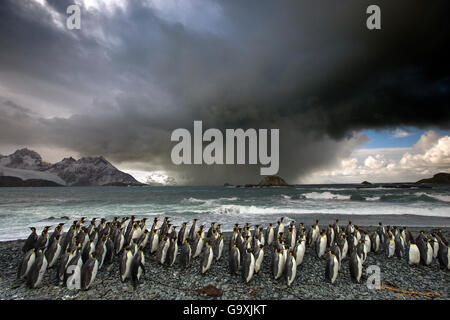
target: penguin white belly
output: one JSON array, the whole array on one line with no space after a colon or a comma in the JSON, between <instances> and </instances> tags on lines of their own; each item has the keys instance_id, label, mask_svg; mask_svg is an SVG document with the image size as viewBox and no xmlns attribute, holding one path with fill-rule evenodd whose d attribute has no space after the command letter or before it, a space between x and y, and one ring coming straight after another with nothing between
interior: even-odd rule
<instances>
[{"instance_id":1,"label":"penguin white belly","mask_svg":"<svg viewBox=\"0 0 450 320\"><path fill-rule=\"evenodd\" d=\"M338 273L339 266L339 262L336 257L337 256L333 256L334 263L333 264L333 274L331 280L332 285L336 280Z\"/></svg>"},{"instance_id":2,"label":"penguin white belly","mask_svg":"<svg viewBox=\"0 0 450 320\"><path fill-rule=\"evenodd\" d=\"M356 276L358 284L360 280L362 275L362 264L361 260L357 254L357 262L358 260L357 267L357 274Z\"/></svg>"},{"instance_id":3,"label":"penguin white belly","mask_svg":"<svg viewBox=\"0 0 450 320\"><path fill-rule=\"evenodd\" d=\"M131 252L127 252L127 258L126 260L125 271L123 275L122 279L125 280L130 277L131 271L131 263L132 265L133 256Z\"/></svg>"},{"instance_id":4,"label":"penguin white belly","mask_svg":"<svg viewBox=\"0 0 450 320\"><path fill-rule=\"evenodd\" d=\"M279 272L275 275L275 279L278 279L283 274L284 264L282 254L280 254L279 257L278 262L278 266L277 271Z\"/></svg>"},{"instance_id":5,"label":"penguin white belly","mask_svg":"<svg viewBox=\"0 0 450 320\"><path fill-rule=\"evenodd\" d=\"M46 271L48 264L47 260L44 255L42 265L39 271L38 276L38 277L34 286L37 287L39 287L42 281L44 275Z\"/></svg>"},{"instance_id":6,"label":"penguin white belly","mask_svg":"<svg viewBox=\"0 0 450 320\"><path fill-rule=\"evenodd\" d=\"M264 255L264 252L262 248L261 248L257 257L255 260L255 265L254 270L257 274L258 273L261 267Z\"/></svg>"},{"instance_id":7,"label":"penguin white belly","mask_svg":"<svg viewBox=\"0 0 450 320\"><path fill-rule=\"evenodd\" d=\"M28 261L26 270L24 274L24 277L26 277L30 271L32 266L33 266L34 263L36 258L36 254L32 254L30 257L30 259Z\"/></svg>"},{"instance_id":8,"label":"penguin white belly","mask_svg":"<svg viewBox=\"0 0 450 320\"><path fill-rule=\"evenodd\" d=\"M348 249L348 243L345 239L344 244L342 250L342 255L341 260L345 259L347 255Z\"/></svg>"},{"instance_id":9,"label":"penguin white belly","mask_svg":"<svg viewBox=\"0 0 450 320\"><path fill-rule=\"evenodd\" d=\"M388 250L388 257L393 257L395 252L395 242L392 240L390 240Z\"/></svg>"},{"instance_id":10,"label":"penguin white belly","mask_svg":"<svg viewBox=\"0 0 450 320\"><path fill-rule=\"evenodd\" d=\"M219 249L218 253L217 260L220 259L223 252L224 242L223 243L223 238L221 238L219 245Z\"/></svg>"},{"instance_id":11,"label":"penguin white belly","mask_svg":"<svg viewBox=\"0 0 450 320\"><path fill-rule=\"evenodd\" d=\"M410 245L409 256L409 263L410 265L415 264L419 264L420 260L420 253L417 246Z\"/></svg>"},{"instance_id":12,"label":"penguin white belly","mask_svg":"<svg viewBox=\"0 0 450 320\"><path fill-rule=\"evenodd\" d=\"M293 260L291 266L292 264L291 275L292 276L288 277L287 282L288 286L290 286L294 280L296 275L297 263L295 260L296 259L292 256L287 257L292 260Z\"/></svg>"},{"instance_id":13,"label":"penguin white belly","mask_svg":"<svg viewBox=\"0 0 450 320\"><path fill-rule=\"evenodd\" d=\"M284 268L286 264L287 256L287 251L288 250L284 249L282 251L282 259L281 257L282 263L282 267L281 271L282 273L284 272Z\"/></svg>"},{"instance_id":14,"label":"penguin white belly","mask_svg":"<svg viewBox=\"0 0 450 320\"><path fill-rule=\"evenodd\" d=\"M272 244L272 243L274 239L274 233L273 228L271 228L268 234L268 237L267 242L269 245Z\"/></svg>"},{"instance_id":15,"label":"penguin white belly","mask_svg":"<svg viewBox=\"0 0 450 320\"><path fill-rule=\"evenodd\" d=\"M302 262L304 257L305 251L305 242L303 241L298 245L295 259L296 261L296 266L300 265Z\"/></svg>"},{"instance_id":16,"label":"penguin white belly","mask_svg":"<svg viewBox=\"0 0 450 320\"><path fill-rule=\"evenodd\" d=\"M213 248L209 247L209 253L207 262L206 266L202 266L202 273L206 272L210 267L213 259L213 254L212 249Z\"/></svg>"},{"instance_id":17,"label":"penguin white belly","mask_svg":"<svg viewBox=\"0 0 450 320\"><path fill-rule=\"evenodd\" d=\"M370 252L371 245L371 241L369 237L370 236L365 236L365 243L366 253Z\"/></svg>"},{"instance_id":18,"label":"penguin white belly","mask_svg":"<svg viewBox=\"0 0 450 320\"><path fill-rule=\"evenodd\" d=\"M318 232L316 229L313 229L312 238L313 241L316 241L317 240Z\"/></svg>"},{"instance_id":19,"label":"penguin white belly","mask_svg":"<svg viewBox=\"0 0 450 320\"><path fill-rule=\"evenodd\" d=\"M252 253L250 253L250 258L251 258L249 267L249 271L246 280L247 284L252 278L255 270L255 259Z\"/></svg>"},{"instance_id":20,"label":"penguin white belly","mask_svg":"<svg viewBox=\"0 0 450 320\"><path fill-rule=\"evenodd\" d=\"M95 263L92 271L91 277L87 286L88 289L91 286L95 279L98 271L99 265L98 261L99 260L95 259Z\"/></svg>"},{"instance_id":21,"label":"penguin white belly","mask_svg":"<svg viewBox=\"0 0 450 320\"><path fill-rule=\"evenodd\" d=\"M48 266L49 268L53 267L53 266L57 261L59 257L61 251L61 247L62 246L58 245L56 251L52 260L52 261L49 262Z\"/></svg>"},{"instance_id":22,"label":"penguin white belly","mask_svg":"<svg viewBox=\"0 0 450 320\"><path fill-rule=\"evenodd\" d=\"M450 250L447 250L447 270L450 270Z\"/></svg>"},{"instance_id":23,"label":"penguin white belly","mask_svg":"<svg viewBox=\"0 0 450 320\"><path fill-rule=\"evenodd\" d=\"M433 257L434 259L437 258L438 253L439 249L439 244L436 240L433 244Z\"/></svg>"},{"instance_id":24,"label":"penguin white belly","mask_svg":"<svg viewBox=\"0 0 450 320\"><path fill-rule=\"evenodd\" d=\"M169 245L167 241L162 250L161 258L161 261L159 262L164 263L166 261L168 249L169 247Z\"/></svg>"},{"instance_id":25,"label":"penguin white belly","mask_svg":"<svg viewBox=\"0 0 450 320\"><path fill-rule=\"evenodd\" d=\"M152 241L151 246L150 254L151 253L152 253L156 252L159 244L159 236L156 234L155 234Z\"/></svg>"},{"instance_id":26,"label":"penguin white belly","mask_svg":"<svg viewBox=\"0 0 450 320\"><path fill-rule=\"evenodd\" d=\"M326 246L327 242L326 237L322 237L320 241L319 252L319 257L322 257L324 255L326 248Z\"/></svg>"},{"instance_id":27,"label":"penguin white belly","mask_svg":"<svg viewBox=\"0 0 450 320\"><path fill-rule=\"evenodd\" d=\"M429 242L427 242L427 250L426 254L427 252L426 261L426 265L430 265L432 261L433 255L433 250Z\"/></svg>"}]
</instances>

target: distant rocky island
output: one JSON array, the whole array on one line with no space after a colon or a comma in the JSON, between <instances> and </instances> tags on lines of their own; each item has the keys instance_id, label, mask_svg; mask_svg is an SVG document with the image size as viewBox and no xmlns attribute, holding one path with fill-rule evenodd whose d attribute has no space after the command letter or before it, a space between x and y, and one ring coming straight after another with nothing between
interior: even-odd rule
<instances>
[{"instance_id":1,"label":"distant rocky island","mask_svg":"<svg viewBox=\"0 0 450 320\"><path fill-rule=\"evenodd\" d=\"M236 185L237 188L242 187L287 187L291 186L282 178L278 176L266 176L257 184ZM224 186L233 186L230 184L225 182Z\"/></svg>"},{"instance_id":2,"label":"distant rocky island","mask_svg":"<svg viewBox=\"0 0 450 320\"><path fill-rule=\"evenodd\" d=\"M59 162L52 164L43 161L41 157L37 152L25 148L16 151L8 156L4 156L0 155L0 187L18 187L41 186L140 186L144 185L130 175L119 170L115 167L103 157L84 157L77 160L71 157L65 158Z\"/></svg>"},{"instance_id":3,"label":"distant rocky island","mask_svg":"<svg viewBox=\"0 0 450 320\"><path fill-rule=\"evenodd\" d=\"M431 178L426 179L422 179L416 182L416 183L420 184L421 183L429 183L446 184L450 184L450 173L437 173Z\"/></svg>"}]
</instances>

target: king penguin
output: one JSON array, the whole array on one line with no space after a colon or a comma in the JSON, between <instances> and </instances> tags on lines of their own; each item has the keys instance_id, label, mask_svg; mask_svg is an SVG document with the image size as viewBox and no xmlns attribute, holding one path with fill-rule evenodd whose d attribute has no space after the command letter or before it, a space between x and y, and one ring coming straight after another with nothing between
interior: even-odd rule
<instances>
[{"instance_id":1,"label":"king penguin","mask_svg":"<svg viewBox=\"0 0 450 320\"><path fill-rule=\"evenodd\" d=\"M216 240L214 240L213 245L213 249L214 257L216 261L220 260L220 259L222 255L224 244L223 236L220 234Z\"/></svg>"},{"instance_id":2,"label":"king penguin","mask_svg":"<svg viewBox=\"0 0 450 320\"><path fill-rule=\"evenodd\" d=\"M48 268L52 268L56 263L59 257L61 250L60 239L60 235L57 234L54 238L51 244L47 250L46 250L45 254L48 264Z\"/></svg>"},{"instance_id":3,"label":"king penguin","mask_svg":"<svg viewBox=\"0 0 450 320\"><path fill-rule=\"evenodd\" d=\"M166 262L168 266L173 266L173 265L175 262L178 250L178 246L177 239L175 238L170 238L170 244L168 249L167 254Z\"/></svg>"},{"instance_id":4,"label":"king penguin","mask_svg":"<svg viewBox=\"0 0 450 320\"><path fill-rule=\"evenodd\" d=\"M38 236L36 232L36 228L34 227L30 227L31 233L25 242L23 248L22 246L22 251L23 253L27 253L31 249L36 247L36 243L38 239Z\"/></svg>"},{"instance_id":5,"label":"king penguin","mask_svg":"<svg viewBox=\"0 0 450 320\"><path fill-rule=\"evenodd\" d=\"M296 276L297 263L292 250L290 250L288 256L287 254L285 269L285 279L286 277L287 286L290 286L294 280Z\"/></svg>"},{"instance_id":6,"label":"king penguin","mask_svg":"<svg viewBox=\"0 0 450 320\"><path fill-rule=\"evenodd\" d=\"M237 244L235 243L231 249L229 255L229 265L230 273L233 274L237 273L240 267L240 252Z\"/></svg>"},{"instance_id":7,"label":"king penguin","mask_svg":"<svg viewBox=\"0 0 450 320\"><path fill-rule=\"evenodd\" d=\"M447 245L441 240L439 240L440 242L439 246L438 259L440 266L440 268L448 270L450 270L450 251Z\"/></svg>"},{"instance_id":8,"label":"king penguin","mask_svg":"<svg viewBox=\"0 0 450 320\"><path fill-rule=\"evenodd\" d=\"M294 246L295 260L298 267L303 261L304 256L306 249L306 243L304 239L302 239L296 243L295 248Z\"/></svg>"},{"instance_id":9,"label":"king penguin","mask_svg":"<svg viewBox=\"0 0 450 320\"><path fill-rule=\"evenodd\" d=\"M359 283L362 275L362 264L361 259L355 250L350 257L349 265L351 278L357 283Z\"/></svg>"},{"instance_id":10,"label":"king penguin","mask_svg":"<svg viewBox=\"0 0 450 320\"><path fill-rule=\"evenodd\" d=\"M256 274L259 273L259 272L261 268L264 256L264 245L260 244L256 246L254 250L255 266L254 270Z\"/></svg>"},{"instance_id":11,"label":"king penguin","mask_svg":"<svg viewBox=\"0 0 450 320\"><path fill-rule=\"evenodd\" d=\"M209 242L206 242L203 250L202 263L201 261L200 270L202 275L206 273L209 269L211 266L211 265L213 258L213 251L211 246Z\"/></svg>"},{"instance_id":12,"label":"king penguin","mask_svg":"<svg viewBox=\"0 0 450 320\"><path fill-rule=\"evenodd\" d=\"M88 290L90 286L91 286L95 279L99 268L99 262L97 258L93 255L91 254L89 259L83 265L81 271L81 289L84 290Z\"/></svg>"},{"instance_id":13,"label":"king penguin","mask_svg":"<svg viewBox=\"0 0 450 320\"><path fill-rule=\"evenodd\" d=\"M43 249L38 249L36 255L35 261L32 266L29 272L29 274L27 278L27 285L31 288L35 288L39 287L42 281L44 275L47 269L48 264L43 251L41 250Z\"/></svg>"},{"instance_id":14,"label":"king penguin","mask_svg":"<svg viewBox=\"0 0 450 320\"><path fill-rule=\"evenodd\" d=\"M150 241L150 253L152 254L156 252L159 246L159 235L157 229L153 229L151 232Z\"/></svg>"},{"instance_id":15,"label":"king penguin","mask_svg":"<svg viewBox=\"0 0 450 320\"><path fill-rule=\"evenodd\" d=\"M36 257L36 250L37 249L33 248L29 250L28 250L20 262L17 277L18 279L22 279L26 278L30 271L35 261Z\"/></svg>"},{"instance_id":16,"label":"king penguin","mask_svg":"<svg viewBox=\"0 0 450 320\"><path fill-rule=\"evenodd\" d=\"M180 259L180 263L182 267L186 268L189 266L191 258L191 248L188 240L187 237L184 241L184 242L181 247Z\"/></svg>"},{"instance_id":17,"label":"king penguin","mask_svg":"<svg viewBox=\"0 0 450 320\"><path fill-rule=\"evenodd\" d=\"M327 236L325 232L325 231L321 230L319 235L316 241L316 254L318 258L320 258L325 254L327 245Z\"/></svg>"},{"instance_id":18,"label":"king penguin","mask_svg":"<svg viewBox=\"0 0 450 320\"><path fill-rule=\"evenodd\" d=\"M339 264L338 257L331 251L329 251L326 267L325 272L325 276L328 281L332 284L336 281L338 273L339 268Z\"/></svg>"},{"instance_id":19,"label":"king penguin","mask_svg":"<svg viewBox=\"0 0 450 320\"><path fill-rule=\"evenodd\" d=\"M138 285L140 280L143 274L145 274L145 257L143 251L144 248L141 246L134 255L132 259L131 266L131 278L135 289ZM175 242L176 244L176 239Z\"/></svg>"},{"instance_id":20,"label":"king penguin","mask_svg":"<svg viewBox=\"0 0 450 320\"><path fill-rule=\"evenodd\" d=\"M248 283L253 277L255 269L255 259L251 249L246 249L244 255L243 264L242 277L245 283Z\"/></svg>"},{"instance_id":21,"label":"king penguin","mask_svg":"<svg viewBox=\"0 0 450 320\"><path fill-rule=\"evenodd\" d=\"M131 274L131 268L132 262L134 257L129 247L125 247L123 251L122 256L120 268L120 277L122 282L125 282L127 278L129 278Z\"/></svg>"},{"instance_id":22,"label":"king penguin","mask_svg":"<svg viewBox=\"0 0 450 320\"><path fill-rule=\"evenodd\" d=\"M282 276L284 268L284 262L283 255L280 249L276 248L275 248L272 259L272 273L275 280L279 279Z\"/></svg>"},{"instance_id":23,"label":"king penguin","mask_svg":"<svg viewBox=\"0 0 450 320\"><path fill-rule=\"evenodd\" d=\"M420 252L416 244L412 242L411 243L411 239L409 240L408 253L408 263L409 265L418 264L420 263Z\"/></svg>"},{"instance_id":24,"label":"king penguin","mask_svg":"<svg viewBox=\"0 0 450 320\"><path fill-rule=\"evenodd\" d=\"M274 229L272 223L269 223L267 228L266 229L265 234L266 232L265 239L266 243L269 245L271 245L274 239Z\"/></svg>"}]
</instances>

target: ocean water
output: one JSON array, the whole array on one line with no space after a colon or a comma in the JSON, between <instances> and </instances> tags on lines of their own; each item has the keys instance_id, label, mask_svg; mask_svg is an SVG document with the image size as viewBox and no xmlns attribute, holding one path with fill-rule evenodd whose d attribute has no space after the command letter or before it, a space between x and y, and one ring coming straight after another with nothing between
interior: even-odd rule
<instances>
[{"instance_id":1,"label":"ocean water","mask_svg":"<svg viewBox=\"0 0 450 320\"><path fill-rule=\"evenodd\" d=\"M405 189L376 187L372 188L356 188L362 185L300 185L292 187L260 188L210 187L75 187L53 188L0 188L0 241L12 240L28 237L29 231L28 226L35 226L39 229L46 225L55 226L60 222L66 222L65 231L70 225L72 220L82 217L104 217L109 220L116 216L128 216L133 214L138 218L148 217L150 221L156 216L170 216L175 226L185 222L191 222L194 217L207 227L212 222L221 223L224 231L230 231L234 223L245 223L266 225L270 222L275 223L279 217L284 216L288 222L291 219L309 224L318 218L321 224L331 223L335 217L342 221L351 220L355 223L363 225L375 225L380 221L386 224L416 226L450 227L450 186L435 185L430 189L409 188ZM71 220L62 220L63 216L68 216Z\"/></svg>"}]
</instances>

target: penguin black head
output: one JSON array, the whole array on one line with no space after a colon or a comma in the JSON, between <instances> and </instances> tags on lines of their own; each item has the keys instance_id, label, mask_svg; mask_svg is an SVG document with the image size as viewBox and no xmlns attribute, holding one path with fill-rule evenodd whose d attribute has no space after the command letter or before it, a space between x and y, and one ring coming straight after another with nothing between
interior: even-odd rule
<instances>
[{"instance_id":1,"label":"penguin black head","mask_svg":"<svg viewBox=\"0 0 450 320\"><path fill-rule=\"evenodd\" d=\"M30 227L30 228L32 232L36 232L36 228L34 227Z\"/></svg>"}]
</instances>

